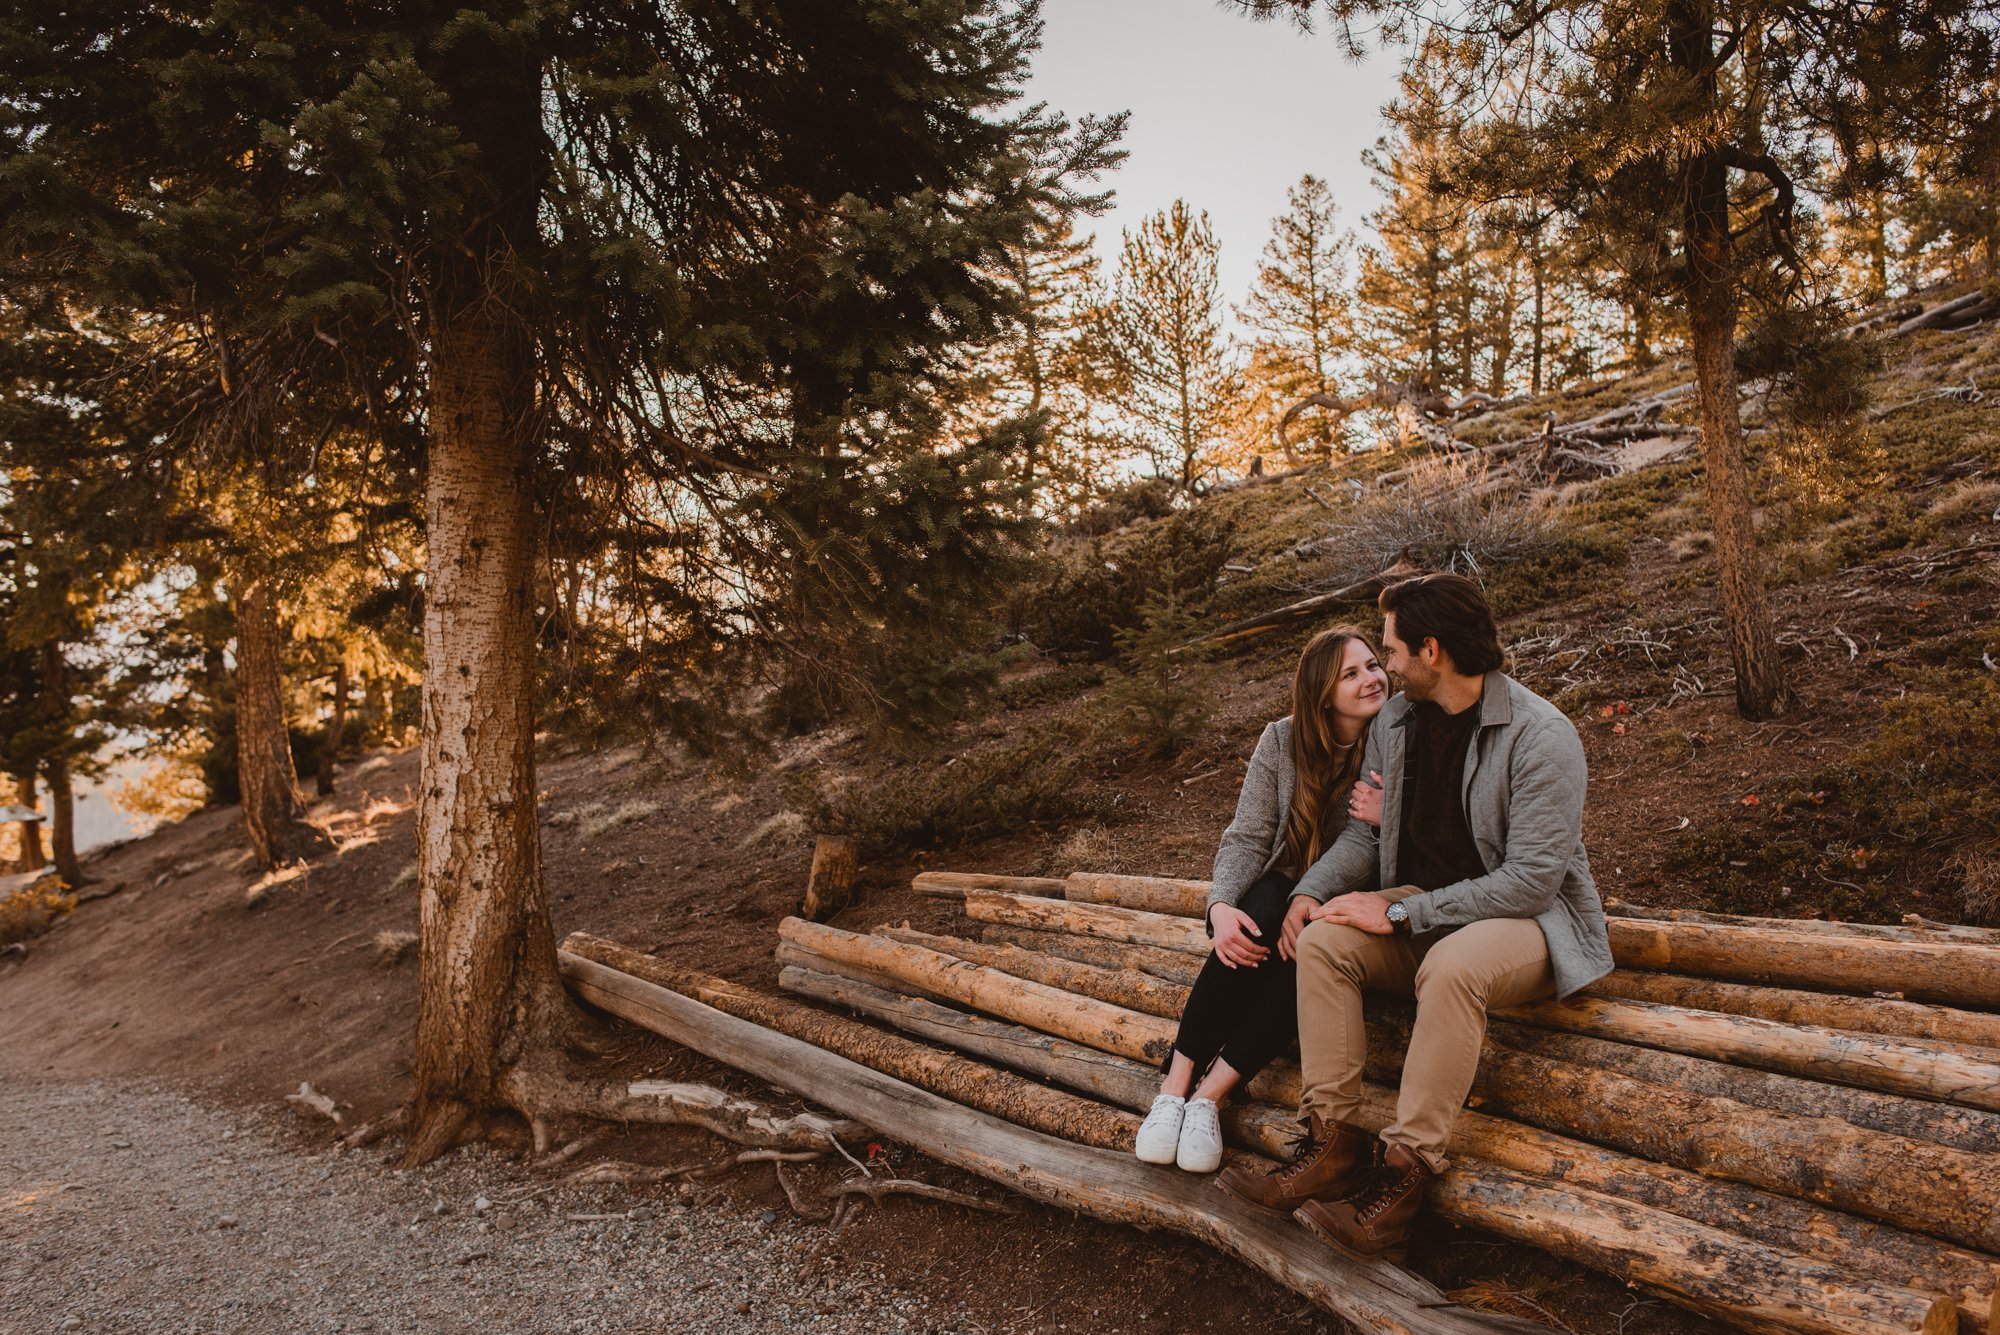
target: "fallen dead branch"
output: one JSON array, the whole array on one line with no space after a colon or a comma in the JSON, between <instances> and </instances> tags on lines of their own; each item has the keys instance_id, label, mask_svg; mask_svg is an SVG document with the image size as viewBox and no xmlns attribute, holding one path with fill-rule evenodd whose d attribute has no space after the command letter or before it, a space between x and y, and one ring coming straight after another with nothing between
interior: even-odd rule
<instances>
[{"instance_id":1,"label":"fallen dead branch","mask_svg":"<svg viewBox=\"0 0 2000 1335\"><path fill-rule=\"evenodd\" d=\"M334 1100L330 1097L318 1091L308 1082L302 1081L297 1091L284 1097L287 1103L315 1112L338 1125L343 1119Z\"/></svg>"},{"instance_id":2,"label":"fallen dead branch","mask_svg":"<svg viewBox=\"0 0 2000 1335\"><path fill-rule=\"evenodd\" d=\"M887 1196L908 1195L955 1205L988 1213L1005 1214L1014 1213L1013 1207L1008 1202L991 1200L909 1179L878 1179L866 1178L846 1181L826 1190L824 1194L834 1198L857 1197L876 1202Z\"/></svg>"}]
</instances>

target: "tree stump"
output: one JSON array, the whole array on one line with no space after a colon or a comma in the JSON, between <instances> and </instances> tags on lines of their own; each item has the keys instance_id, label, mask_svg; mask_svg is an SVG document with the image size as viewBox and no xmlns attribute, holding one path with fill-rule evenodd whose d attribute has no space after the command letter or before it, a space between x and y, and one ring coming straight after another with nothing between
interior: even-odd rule
<instances>
[{"instance_id":1,"label":"tree stump","mask_svg":"<svg viewBox=\"0 0 2000 1335\"><path fill-rule=\"evenodd\" d=\"M822 922L836 915L852 902L854 882L858 871L858 847L854 839L846 836L821 834L817 837L808 885L798 915L810 921Z\"/></svg>"}]
</instances>

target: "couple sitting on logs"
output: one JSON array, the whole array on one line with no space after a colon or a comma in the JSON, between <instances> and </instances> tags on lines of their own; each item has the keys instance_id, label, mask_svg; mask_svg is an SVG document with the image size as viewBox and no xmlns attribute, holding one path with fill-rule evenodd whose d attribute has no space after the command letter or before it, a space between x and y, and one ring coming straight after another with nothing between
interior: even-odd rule
<instances>
[{"instance_id":1,"label":"couple sitting on logs","mask_svg":"<svg viewBox=\"0 0 2000 1335\"><path fill-rule=\"evenodd\" d=\"M1259 1207L1293 1214L1315 1234L1350 1256L1401 1258L1430 1181L1445 1169L1453 1124L1473 1084L1490 1009L1573 993L1612 970L1608 931L1581 837L1587 766L1577 732L1561 711L1504 675L1497 626L1477 585L1460 575L1434 574L1396 583L1382 592L1383 655L1351 628L1323 630L1306 645L1294 674L1292 715L1267 726L1250 762L1237 810L1216 855L1206 920L1215 945L1187 1001L1162 1090L1137 1135L1138 1158L1207 1173L1222 1161L1217 1101L1237 1091L1297 1038L1302 1059L1304 1136L1292 1161L1267 1176L1232 1168L1219 1175L1221 1189ZM1364 988L1414 995L1416 1004L1394 1120L1377 1138L1351 1122L1363 1102ZM1391 699L1390 675L1404 688Z\"/></svg>"}]
</instances>

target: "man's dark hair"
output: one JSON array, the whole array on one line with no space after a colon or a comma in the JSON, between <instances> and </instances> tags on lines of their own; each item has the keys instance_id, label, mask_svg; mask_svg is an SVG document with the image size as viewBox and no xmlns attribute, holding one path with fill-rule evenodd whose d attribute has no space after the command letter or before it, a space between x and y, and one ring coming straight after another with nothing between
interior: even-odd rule
<instances>
[{"instance_id":1,"label":"man's dark hair","mask_svg":"<svg viewBox=\"0 0 2000 1335\"><path fill-rule=\"evenodd\" d=\"M1461 675L1478 676L1502 668L1504 657L1493 615L1477 583L1463 575L1443 573L1415 577L1389 586L1380 593L1378 604L1384 614L1395 613L1397 637L1413 651L1420 650L1426 638L1435 638Z\"/></svg>"}]
</instances>

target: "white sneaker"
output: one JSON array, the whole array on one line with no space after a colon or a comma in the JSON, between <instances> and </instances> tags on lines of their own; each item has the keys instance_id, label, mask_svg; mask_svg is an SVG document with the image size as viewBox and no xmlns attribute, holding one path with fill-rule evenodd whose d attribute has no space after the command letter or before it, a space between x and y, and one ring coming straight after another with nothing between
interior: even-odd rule
<instances>
[{"instance_id":1,"label":"white sneaker","mask_svg":"<svg viewBox=\"0 0 2000 1335\"><path fill-rule=\"evenodd\" d=\"M1223 1145L1217 1105L1213 1100L1194 1097L1186 1102L1179 1136L1175 1161L1182 1170L1194 1173L1208 1173L1218 1168L1222 1160Z\"/></svg>"},{"instance_id":2,"label":"white sneaker","mask_svg":"<svg viewBox=\"0 0 2000 1335\"><path fill-rule=\"evenodd\" d=\"M1163 1093L1157 1096L1137 1133L1135 1145L1135 1156L1143 1162L1162 1165L1176 1162L1177 1150L1182 1130L1185 1101L1183 1097Z\"/></svg>"}]
</instances>

